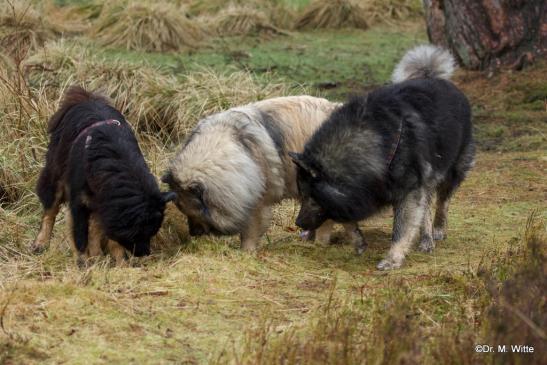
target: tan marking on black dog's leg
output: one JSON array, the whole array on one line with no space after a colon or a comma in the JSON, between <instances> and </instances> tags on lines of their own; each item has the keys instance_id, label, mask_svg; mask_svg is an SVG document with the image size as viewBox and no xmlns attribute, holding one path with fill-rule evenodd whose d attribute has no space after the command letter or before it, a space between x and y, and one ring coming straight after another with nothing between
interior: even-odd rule
<instances>
[{"instance_id":1,"label":"tan marking on black dog's leg","mask_svg":"<svg viewBox=\"0 0 547 365\"><path fill-rule=\"evenodd\" d=\"M393 234L391 247L385 259L378 264L377 268L381 270L387 270L397 268L401 266L407 253L411 247L418 233L423 219L426 202L426 193L421 189L407 195L403 201L395 207Z\"/></svg>"},{"instance_id":2,"label":"tan marking on black dog's leg","mask_svg":"<svg viewBox=\"0 0 547 365\"><path fill-rule=\"evenodd\" d=\"M51 208L44 211L41 221L41 226L36 238L31 245L30 248L32 252L37 253L43 252L48 246L50 242L56 218L60 208L61 202L61 198L62 192L58 190L55 201Z\"/></svg>"},{"instance_id":3,"label":"tan marking on black dog's leg","mask_svg":"<svg viewBox=\"0 0 547 365\"><path fill-rule=\"evenodd\" d=\"M433 229L431 211L431 195L426 192L426 201L424 205L424 213L422 223L420 230L420 242L419 249L423 252L432 252L435 247L435 243L433 239Z\"/></svg>"},{"instance_id":4,"label":"tan marking on black dog's leg","mask_svg":"<svg viewBox=\"0 0 547 365\"><path fill-rule=\"evenodd\" d=\"M101 256L103 253L102 247L106 244L106 237L104 233L96 216L91 214L89 226L88 241L87 253L88 257L94 257Z\"/></svg>"},{"instance_id":5,"label":"tan marking on black dog's leg","mask_svg":"<svg viewBox=\"0 0 547 365\"><path fill-rule=\"evenodd\" d=\"M366 250L367 244L363 234L359 227L357 222L353 222L351 223L347 223L343 224L346 233L354 246L355 252L357 255L361 255Z\"/></svg>"},{"instance_id":6,"label":"tan marking on black dog's leg","mask_svg":"<svg viewBox=\"0 0 547 365\"><path fill-rule=\"evenodd\" d=\"M263 206L261 205L257 208L256 208L251 217L251 220L247 226L241 233L241 249L248 252L252 252L256 251L258 243L261 237L267 230L270 224L271 218L271 208L268 206Z\"/></svg>"},{"instance_id":7,"label":"tan marking on black dog's leg","mask_svg":"<svg viewBox=\"0 0 547 365\"><path fill-rule=\"evenodd\" d=\"M106 245L106 250L110 255L110 256L114 258L116 265L116 266L120 267L128 265L127 264L127 254L125 248L117 242L112 240L108 239Z\"/></svg>"},{"instance_id":8,"label":"tan marking on black dog's leg","mask_svg":"<svg viewBox=\"0 0 547 365\"><path fill-rule=\"evenodd\" d=\"M433 233L432 235L434 240L445 240L446 236L447 217L450 199L443 199L438 196L436 204L436 211L433 226Z\"/></svg>"},{"instance_id":9,"label":"tan marking on black dog's leg","mask_svg":"<svg viewBox=\"0 0 547 365\"><path fill-rule=\"evenodd\" d=\"M327 246L330 242L332 230L334 225L334 221L330 220L326 220L320 227L315 230L315 242L316 242L321 245Z\"/></svg>"}]
</instances>

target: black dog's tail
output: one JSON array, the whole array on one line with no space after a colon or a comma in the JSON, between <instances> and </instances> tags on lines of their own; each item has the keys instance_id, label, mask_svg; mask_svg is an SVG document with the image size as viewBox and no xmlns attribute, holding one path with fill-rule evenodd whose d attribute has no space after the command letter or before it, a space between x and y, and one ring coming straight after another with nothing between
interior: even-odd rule
<instances>
[{"instance_id":1,"label":"black dog's tail","mask_svg":"<svg viewBox=\"0 0 547 365\"><path fill-rule=\"evenodd\" d=\"M450 79L455 69L455 60L448 50L432 45L420 45L408 51L403 57L394 70L391 78L393 83L399 83L410 79L427 78L437 78Z\"/></svg>"},{"instance_id":2,"label":"black dog's tail","mask_svg":"<svg viewBox=\"0 0 547 365\"><path fill-rule=\"evenodd\" d=\"M109 105L108 100L100 95L90 92L79 86L73 85L68 88L65 92L63 99L59 108L55 113L50 119L48 123L48 132L51 133L56 130L67 111L72 107L80 103L88 101L100 101Z\"/></svg>"}]
</instances>

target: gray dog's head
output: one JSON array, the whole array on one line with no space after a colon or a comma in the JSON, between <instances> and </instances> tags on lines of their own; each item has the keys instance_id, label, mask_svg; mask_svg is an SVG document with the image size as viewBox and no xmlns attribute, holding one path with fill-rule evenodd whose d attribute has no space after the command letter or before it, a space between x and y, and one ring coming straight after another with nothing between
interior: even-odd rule
<instances>
[{"instance_id":1,"label":"gray dog's head","mask_svg":"<svg viewBox=\"0 0 547 365\"><path fill-rule=\"evenodd\" d=\"M289 155L297 166L297 182L301 203L301 207L295 224L305 230L312 230L317 228L323 224L328 219L327 212L318 202L315 197L317 196L317 190L321 183L321 178L318 169L309 164L302 155L294 152L289 152Z\"/></svg>"},{"instance_id":2,"label":"gray dog's head","mask_svg":"<svg viewBox=\"0 0 547 365\"><path fill-rule=\"evenodd\" d=\"M344 189L342 184L332 183L333 179L329 178L328 174L318 163L308 156L299 153L289 152L289 156L297 166L297 181L301 203L301 208L296 221L296 225L306 230L312 230L317 228L323 224L326 220L330 219L341 223L354 221L355 209L359 207L359 202L355 200L347 189Z\"/></svg>"}]
</instances>

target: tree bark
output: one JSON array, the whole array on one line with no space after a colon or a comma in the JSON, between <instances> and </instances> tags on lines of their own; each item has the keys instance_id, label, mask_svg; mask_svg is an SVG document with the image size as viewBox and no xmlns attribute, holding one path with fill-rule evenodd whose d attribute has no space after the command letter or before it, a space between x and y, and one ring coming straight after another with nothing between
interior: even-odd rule
<instances>
[{"instance_id":1,"label":"tree bark","mask_svg":"<svg viewBox=\"0 0 547 365\"><path fill-rule=\"evenodd\" d=\"M424 0L428 33L429 38L432 43L448 47L457 58L462 66L471 69L493 69L504 66L520 69L537 58L547 56L547 0Z\"/></svg>"}]
</instances>

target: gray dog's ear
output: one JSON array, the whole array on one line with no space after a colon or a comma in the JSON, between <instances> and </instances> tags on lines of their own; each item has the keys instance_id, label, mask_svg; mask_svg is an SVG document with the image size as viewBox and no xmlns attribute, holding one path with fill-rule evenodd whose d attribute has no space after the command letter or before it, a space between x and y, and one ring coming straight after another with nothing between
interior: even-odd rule
<instances>
[{"instance_id":1,"label":"gray dog's ear","mask_svg":"<svg viewBox=\"0 0 547 365\"><path fill-rule=\"evenodd\" d=\"M177 196L175 192L168 191L170 192L162 192L161 196L163 203L168 203L166 202L174 201L175 200Z\"/></svg>"},{"instance_id":2,"label":"gray dog's ear","mask_svg":"<svg viewBox=\"0 0 547 365\"><path fill-rule=\"evenodd\" d=\"M308 165L304 160L302 154L294 152L288 152L289 157L291 157L292 161L298 166L307 172L314 178L318 177L318 172L313 168Z\"/></svg>"},{"instance_id":3,"label":"gray dog's ear","mask_svg":"<svg viewBox=\"0 0 547 365\"><path fill-rule=\"evenodd\" d=\"M172 171L166 171L162 177L161 176L161 181L166 184L171 185L174 181L173 176L171 172Z\"/></svg>"}]
</instances>

